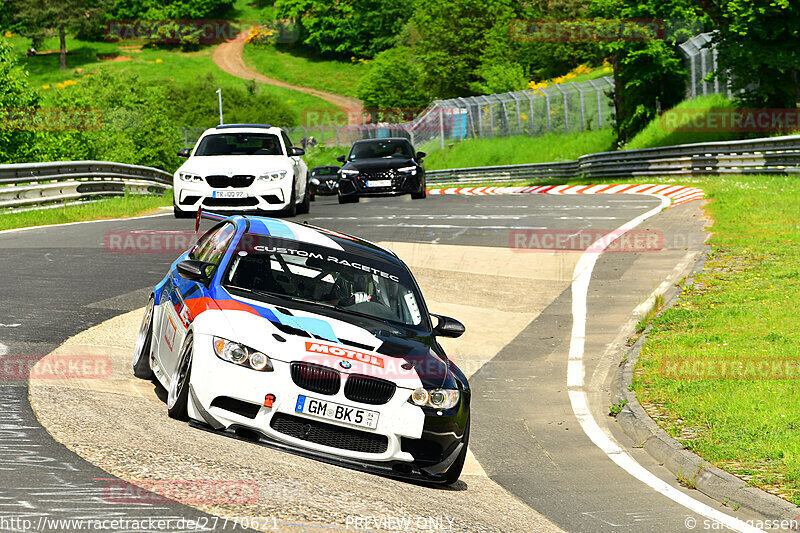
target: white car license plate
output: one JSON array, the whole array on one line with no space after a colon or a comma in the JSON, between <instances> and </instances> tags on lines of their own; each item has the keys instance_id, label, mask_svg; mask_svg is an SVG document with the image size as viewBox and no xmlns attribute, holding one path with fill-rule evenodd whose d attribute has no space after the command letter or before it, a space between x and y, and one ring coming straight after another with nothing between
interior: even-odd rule
<instances>
[{"instance_id":1,"label":"white car license plate","mask_svg":"<svg viewBox=\"0 0 800 533\"><path fill-rule=\"evenodd\" d=\"M213 191L212 198L245 198L247 193L243 191Z\"/></svg>"},{"instance_id":2,"label":"white car license plate","mask_svg":"<svg viewBox=\"0 0 800 533\"><path fill-rule=\"evenodd\" d=\"M367 182L367 187L391 187L393 181L389 180L370 180L368 181Z\"/></svg>"},{"instance_id":3,"label":"white car license plate","mask_svg":"<svg viewBox=\"0 0 800 533\"><path fill-rule=\"evenodd\" d=\"M337 421L371 429L376 429L379 416L378 412L340 405L326 400L322 400L301 395L299 394L295 408L296 412L310 415L325 419Z\"/></svg>"}]
</instances>

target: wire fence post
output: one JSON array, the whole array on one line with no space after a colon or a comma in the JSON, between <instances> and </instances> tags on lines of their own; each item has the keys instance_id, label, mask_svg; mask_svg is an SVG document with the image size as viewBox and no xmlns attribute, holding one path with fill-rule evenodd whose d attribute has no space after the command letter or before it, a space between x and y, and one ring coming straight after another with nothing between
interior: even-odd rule
<instances>
[{"instance_id":1,"label":"wire fence post","mask_svg":"<svg viewBox=\"0 0 800 533\"><path fill-rule=\"evenodd\" d=\"M521 116L520 101L513 92L509 94L514 99L515 103L517 122L517 135L521 135L522 131L521 130Z\"/></svg>"},{"instance_id":2,"label":"wire fence post","mask_svg":"<svg viewBox=\"0 0 800 533\"><path fill-rule=\"evenodd\" d=\"M579 84L576 84L575 86L579 93L580 114L581 130L582 131L586 130L585 115L585 107L584 94Z\"/></svg>"},{"instance_id":3,"label":"wire fence post","mask_svg":"<svg viewBox=\"0 0 800 533\"><path fill-rule=\"evenodd\" d=\"M444 109L439 107L439 129L441 143L440 141L441 150L445 148L444 127Z\"/></svg>"}]
</instances>

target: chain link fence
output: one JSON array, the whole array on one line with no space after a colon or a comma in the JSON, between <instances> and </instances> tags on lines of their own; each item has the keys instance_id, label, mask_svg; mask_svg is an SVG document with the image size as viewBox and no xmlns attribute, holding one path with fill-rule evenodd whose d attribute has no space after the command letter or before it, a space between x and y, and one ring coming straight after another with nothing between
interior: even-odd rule
<instances>
[{"instance_id":1,"label":"chain link fence","mask_svg":"<svg viewBox=\"0 0 800 533\"><path fill-rule=\"evenodd\" d=\"M686 59L686 65L689 75L686 98L692 98L713 94L722 94L732 99L733 93L729 83L729 78L723 73L717 76L712 76L718 70L718 52L712 42L714 34L711 32L698 35L680 44L679 47Z\"/></svg>"},{"instance_id":2,"label":"chain link fence","mask_svg":"<svg viewBox=\"0 0 800 533\"><path fill-rule=\"evenodd\" d=\"M516 136L522 135L535 137L553 133L568 133L600 129L610 126L613 121L613 77L604 77L581 82L557 84L537 89L435 101L414 119L404 123L381 123L335 126L299 126L285 129L297 145L303 137L312 144L331 146L348 146L357 140L392 137L406 137L416 146L426 145L426 149L444 148L445 144L468 139ZM181 129L185 147L191 148L203 132L203 128L185 127Z\"/></svg>"}]
</instances>

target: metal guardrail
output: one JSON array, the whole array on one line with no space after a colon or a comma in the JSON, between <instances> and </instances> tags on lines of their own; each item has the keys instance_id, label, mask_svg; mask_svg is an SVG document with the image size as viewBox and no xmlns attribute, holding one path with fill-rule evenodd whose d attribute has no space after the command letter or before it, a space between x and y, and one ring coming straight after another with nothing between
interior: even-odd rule
<instances>
[{"instance_id":1,"label":"metal guardrail","mask_svg":"<svg viewBox=\"0 0 800 533\"><path fill-rule=\"evenodd\" d=\"M162 193L172 187L172 174L155 168L110 162L90 161L73 161L67 162L30 163L0 165L0 208L12 208L39 205L55 202L66 202L94 196L122 196L127 191L137 194L149 194Z\"/></svg>"},{"instance_id":2,"label":"metal guardrail","mask_svg":"<svg viewBox=\"0 0 800 533\"><path fill-rule=\"evenodd\" d=\"M691 144L665 147L600 153L583 156L573 161L427 171L427 184L435 186L464 186L480 183L501 183L562 180L577 178L598 179L669 175L678 176L744 174L800 174L800 135L759 139ZM20 207L75 200L95 196L121 196L127 191L143 194L161 193L172 187L172 174L155 168L109 162L78 161L0 165L0 208Z\"/></svg>"},{"instance_id":3,"label":"metal guardrail","mask_svg":"<svg viewBox=\"0 0 800 533\"><path fill-rule=\"evenodd\" d=\"M580 178L596 179L672 175L676 176L699 175L752 174L780 174L784 175L800 173L800 135L759 139L691 144L654 148L600 153L583 156L574 161L427 171L428 185L453 186L492 182L509 182Z\"/></svg>"}]
</instances>

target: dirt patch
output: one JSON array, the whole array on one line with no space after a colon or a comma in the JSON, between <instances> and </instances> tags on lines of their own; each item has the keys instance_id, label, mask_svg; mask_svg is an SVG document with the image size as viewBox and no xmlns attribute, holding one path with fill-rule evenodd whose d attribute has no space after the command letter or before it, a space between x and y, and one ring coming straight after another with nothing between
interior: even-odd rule
<instances>
[{"instance_id":1,"label":"dirt patch","mask_svg":"<svg viewBox=\"0 0 800 533\"><path fill-rule=\"evenodd\" d=\"M121 55L115 54L98 54L97 56L99 60L105 61L120 62L128 61L132 60L132 57L128 56Z\"/></svg>"}]
</instances>

